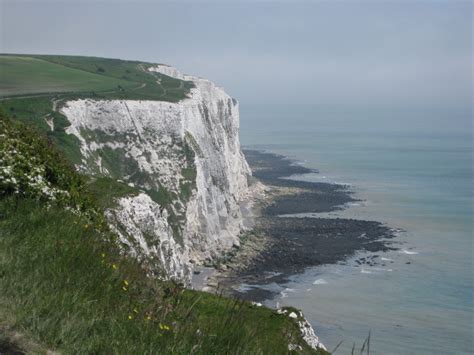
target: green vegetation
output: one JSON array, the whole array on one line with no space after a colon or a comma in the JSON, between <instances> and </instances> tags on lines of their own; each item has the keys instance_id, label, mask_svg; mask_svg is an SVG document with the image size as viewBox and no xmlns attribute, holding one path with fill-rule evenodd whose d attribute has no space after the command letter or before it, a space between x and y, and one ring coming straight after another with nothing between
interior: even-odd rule
<instances>
[{"instance_id":1,"label":"green vegetation","mask_svg":"<svg viewBox=\"0 0 474 355\"><path fill-rule=\"evenodd\" d=\"M46 93L73 92L117 90L118 86L129 87L134 86L131 81L99 75L74 68L56 64L37 58L22 56L0 56L0 96L24 95Z\"/></svg>"},{"instance_id":2,"label":"green vegetation","mask_svg":"<svg viewBox=\"0 0 474 355\"><path fill-rule=\"evenodd\" d=\"M117 199L124 196L136 195L139 193L139 189L132 187L125 183L116 180L109 177L103 177L100 176L96 177L91 177L89 182L87 184L88 189L92 196L94 203L104 210L113 207L115 204Z\"/></svg>"},{"instance_id":3,"label":"green vegetation","mask_svg":"<svg viewBox=\"0 0 474 355\"><path fill-rule=\"evenodd\" d=\"M165 188L165 187L161 186L157 189L146 190L147 194L151 197L152 200L160 205L160 206L167 207L172 204L176 197L171 193Z\"/></svg>"},{"instance_id":4,"label":"green vegetation","mask_svg":"<svg viewBox=\"0 0 474 355\"><path fill-rule=\"evenodd\" d=\"M2 290L0 297L0 319L10 319L11 326L46 346L67 353L116 353L120 354L173 353L255 353L282 354L287 353L287 341L304 345L299 337L297 325L284 315L278 315L267 308L257 308L248 303L184 289L176 284L152 280L146 277L145 272L137 262L120 256L119 250L111 244L103 241L100 233L84 219L62 208L51 207L47 210L40 202L23 199L2 199L0 206L2 212L0 246L0 286Z\"/></svg>"},{"instance_id":5,"label":"green vegetation","mask_svg":"<svg viewBox=\"0 0 474 355\"><path fill-rule=\"evenodd\" d=\"M147 68L152 66L152 64L143 62L104 58L76 56L60 56L46 55L35 57L60 65L70 68L77 69L87 73L99 74L103 77L124 80L128 83L133 82L135 86L123 85L112 92L107 92L103 93L95 91L98 97L105 98L120 98L149 100L170 101L175 102L185 98L186 95L193 86L192 82L184 81L166 76L159 73L147 71Z\"/></svg>"},{"instance_id":6,"label":"green vegetation","mask_svg":"<svg viewBox=\"0 0 474 355\"><path fill-rule=\"evenodd\" d=\"M52 144L47 138L21 124L13 123L0 112L0 169L0 199L13 194L20 197L31 198L43 201L53 200L61 206L69 206L80 212L85 212L93 210L93 204L87 193L83 177L77 174L74 168Z\"/></svg>"},{"instance_id":7,"label":"green vegetation","mask_svg":"<svg viewBox=\"0 0 474 355\"><path fill-rule=\"evenodd\" d=\"M80 163L81 157L78 139L74 136L66 134L65 129L70 125L66 117L60 113L53 110L53 101L55 98L51 96L40 96L41 97L16 98L0 101L0 109L9 115L13 120L27 124L41 134L46 136L59 147L70 161L74 163Z\"/></svg>"},{"instance_id":8,"label":"green vegetation","mask_svg":"<svg viewBox=\"0 0 474 355\"><path fill-rule=\"evenodd\" d=\"M65 353L119 354L190 353L199 354L244 353L287 354L289 343L302 346L301 353L326 353L312 351L301 338L297 324L286 315L280 315L270 309L254 306L249 303L185 289L176 283L157 280L147 277L147 265L123 255L116 237L105 225L101 207L111 197L130 192L127 185L106 186L109 181L99 179L91 182L80 176L47 139L20 124L14 124L0 114L1 141L0 154L0 287L0 329L22 334L22 340L16 342L4 334L0 339L0 348L29 348L28 344L39 344L36 349L50 349Z\"/></svg>"},{"instance_id":9,"label":"green vegetation","mask_svg":"<svg viewBox=\"0 0 474 355\"><path fill-rule=\"evenodd\" d=\"M44 55L40 56L14 55L0 55L0 97L8 97L22 95L33 96L61 93L69 98L78 97L87 97L109 99L130 99L155 100L176 102L184 98L193 86L192 82L184 81L146 70L153 64L135 61L90 57Z\"/></svg>"}]
</instances>

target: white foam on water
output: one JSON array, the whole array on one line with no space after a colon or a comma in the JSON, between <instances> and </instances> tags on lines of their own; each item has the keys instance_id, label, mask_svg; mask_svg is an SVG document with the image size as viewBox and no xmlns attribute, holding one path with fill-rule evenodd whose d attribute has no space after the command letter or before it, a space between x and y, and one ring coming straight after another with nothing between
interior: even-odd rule
<instances>
[{"instance_id":1,"label":"white foam on water","mask_svg":"<svg viewBox=\"0 0 474 355\"><path fill-rule=\"evenodd\" d=\"M318 279L313 282L313 285L320 285L327 284L327 281L322 278Z\"/></svg>"},{"instance_id":2,"label":"white foam on water","mask_svg":"<svg viewBox=\"0 0 474 355\"><path fill-rule=\"evenodd\" d=\"M393 261L393 260L389 258L381 257L381 260L384 261Z\"/></svg>"},{"instance_id":3,"label":"white foam on water","mask_svg":"<svg viewBox=\"0 0 474 355\"><path fill-rule=\"evenodd\" d=\"M410 255L416 255L420 253L413 251L409 251L404 249L399 252L405 254Z\"/></svg>"},{"instance_id":4,"label":"white foam on water","mask_svg":"<svg viewBox=\"0 0 474 355\"><path fill-rule=\"evenodd\" d=\"M286 298L288 297L288 293L295 293L297 290L290 288L285 288L284 290L280 292L281 298L284 299L282 298Z\"/></svg>"},{"instance_id":5,"label":"white foam on water","mask_svg":"<svg viewBox=\"0 0 474 355\"><path fill-rule=\"evenodd\" d=\"M392 269L378 268L374 267L370 269L373 269L371 270L380 271L384 271L391 272L394 270Z\"/></svg>"},{"instance_id":6,"label":"white foam on water","mask_svg":"<svg viewBox=\"0 0 474 355\"><path fill-rule=\"evenodd\" d=\"M349 207L357 207L362 205L361 203L355 202L349 202L345 204Z\"/></svg>"},{"instance_id":7,"label":"white foam on water","mask_svg":"<svg viewBox=\"0 0 474 355\"><path fill-rule=\"evenodd\" d=\"M372 272L368 270L364 269L361 269L361 273L366 274L372 274Z\"/></svg>"}]
</instances>

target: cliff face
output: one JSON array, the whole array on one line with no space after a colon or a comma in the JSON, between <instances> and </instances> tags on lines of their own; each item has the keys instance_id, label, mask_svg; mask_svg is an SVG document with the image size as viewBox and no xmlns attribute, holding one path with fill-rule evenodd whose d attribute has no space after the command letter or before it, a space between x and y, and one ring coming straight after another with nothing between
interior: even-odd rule
<instances>
[{"instance_id":1,"label":"cliff face","mask_svg":"<svg viewBox=\"0 0 474 355\"><path fill-rule=\"evenodd\" d=\"M250 170L240 149L238 103L210 81L180 74L175 68L159 65L148 69L181 79L193 81L195 85L188 98L176 103L156 101L108 100L81 99L68 102L60 109L72 125L66 131L76 136L81 143L82 162L78 168L88 174L109 176L135 186L138 193L121 197L107 212L111 227L120 235L124 248L139 258L146 258L150 265L160 266L167 276L184 279L189 277L192 264L216 257L239 242L238 235L245 227L250 195L247 179L250 174Z\"/></svg>"}]
</instances>

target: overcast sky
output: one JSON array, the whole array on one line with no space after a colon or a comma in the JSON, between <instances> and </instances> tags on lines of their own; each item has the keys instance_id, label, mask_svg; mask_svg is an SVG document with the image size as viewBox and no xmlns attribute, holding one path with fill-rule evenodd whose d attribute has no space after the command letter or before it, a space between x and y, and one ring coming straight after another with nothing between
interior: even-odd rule
<instances>
[{"instance_id":1,"label":"overcast sky","mask_svg":"<svg viewBox=\"0 0 474 355\"><path fill-rule=\"evenodd\" d=\"M221 85L244 105L250 106L254 104L319 105L326 107L388 109L439 110L464 115L464 124L472 109L472 5L471 1L279 1L192 1L161 2L157 1L16 1L1 0L1 51L13 53L43 53L88 55L143 60L171 64L188 73L206 77Z\"/></svg>"}]
</instances>

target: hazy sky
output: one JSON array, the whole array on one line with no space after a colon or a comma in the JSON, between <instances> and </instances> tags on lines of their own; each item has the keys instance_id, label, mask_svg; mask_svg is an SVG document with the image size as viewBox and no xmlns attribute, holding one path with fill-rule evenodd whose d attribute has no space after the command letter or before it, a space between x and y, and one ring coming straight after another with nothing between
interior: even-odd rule
<instances>
[{"instance_id":1,"label":"hazy sky","mask_svg":"<svg viewBox=\"0 0 474 355\"><path fill-rule=\"evenodd\" d=\"M185 72L209 78L224 87L246 107L259 103L266 105L311 105L338 109L435 110L451 113L445 117L464 116L463 124L469 121L472 108L472 7L471 1L267 1L175 1L171 2L149 1L43 1L1 0L1 52L90 55L161 62L176 66Z\"/></svg>"}]
</instances>

